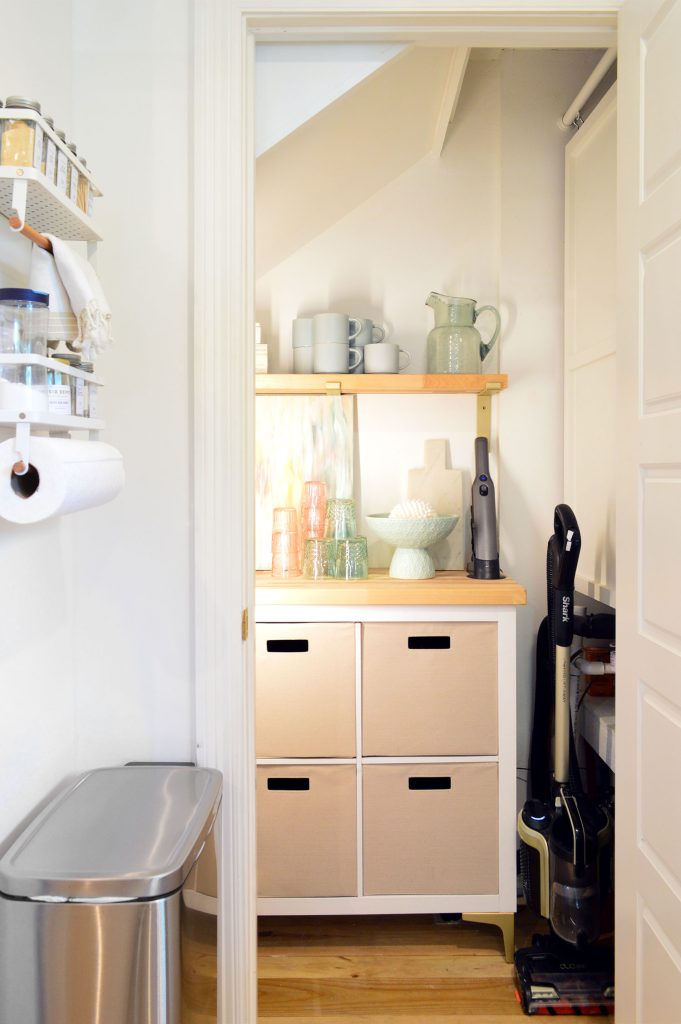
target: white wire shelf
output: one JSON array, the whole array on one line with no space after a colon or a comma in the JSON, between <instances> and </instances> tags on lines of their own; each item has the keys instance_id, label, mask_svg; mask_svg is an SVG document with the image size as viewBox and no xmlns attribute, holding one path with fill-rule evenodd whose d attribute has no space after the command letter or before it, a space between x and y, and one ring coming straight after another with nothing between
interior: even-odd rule
<instances>
[{"instance_id":1,"label":"white wire shelf","mask_svg":"<svg viewBox=\"0 0 681 1024\"><path fill-rule=\"evenodd\" d=\"M83 379L100 387L104 386L104 382L96 374L83 371L59 361L59 353L46 357L32 353L28 354L0 353L0 365L38 365L77 378Z\"/></svg>"},{"instance_id":2,"label":"white wire shelf","mask_svg":"<svg viewBox=\"0 0 681 1024\"><path fill-rule=\"evenodd\" d=\"M68 431L73 430L97 431L105 428L105 421L101 419L82 416L65 415L56 413L32 411L21 412L0 409L0 427L14 428L22 423L39 429Z\"/></svg>"},{"instance_id":3,"label":"white wire shelf","mask_svg":"<svg viewBox=\"0 0 681 1024\"><path fill-rule=\"evenodd\" d=\"M101 235L95 222L78 207L37 169L26 167L10 167L0 166L0 213L8 219L16 214L22 222L28 224L41 234L49 233L68 241L101 241Z\"/></svg>"}]
</instances>

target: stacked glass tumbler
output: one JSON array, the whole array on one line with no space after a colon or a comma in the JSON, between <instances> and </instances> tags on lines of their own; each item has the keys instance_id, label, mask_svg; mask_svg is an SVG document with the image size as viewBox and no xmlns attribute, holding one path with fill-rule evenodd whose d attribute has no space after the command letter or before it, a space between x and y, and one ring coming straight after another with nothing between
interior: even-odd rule
<instances>
[{"instance_id":1,"label":"stacked glass tumbler","mask_svg":"<svg viewBox=\"0 0 681 1024\"><path fill-rule=\"evenodd\" d=\"M281 507L273 509L272 558L272 575L282 577L297 576L301 574L300 563L300 544L296 509L292 507Z\"/></svg>"},{"instance_id":2,"label":"stacked glass tumbler","mask_svg":"<svg viewBox=\"0 0 681 1024\"><path fill-rule=\"evenodd\" d=\"M335 565L335 546L325 538L325 519L327 498L326 485L323 481L313 480L304 482L301 503L301 537L303 549L303 575L307 578L317 579L333 576Z\"/></svg>"},{"instance_id":3,"label":"stacked glass tumbler","mask_svg":"<svg viewBox=\"0 0 681 1024\"><path fill-rule=\"evenodd\" d=\"M335 542L335 563L333 575L339 579L365 579L368 575L368 558L366 537L357 536L356 529L355 502L351 499L334 499L327 502L325 522L326 526L325 532L326 538Z\"/></svg>"}]
</instances>

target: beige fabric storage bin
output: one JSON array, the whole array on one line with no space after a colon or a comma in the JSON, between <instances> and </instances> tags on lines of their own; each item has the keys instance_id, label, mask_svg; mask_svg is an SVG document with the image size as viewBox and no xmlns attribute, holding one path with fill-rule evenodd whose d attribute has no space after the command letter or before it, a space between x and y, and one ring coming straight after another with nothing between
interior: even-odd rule
<instances>
[{"instance_id":1,"label":"beige fabric storage bin","mask_svg":"<svg viewBox=\"0 0 681 1024\"><path fill-rule=\"evenodd\" d=\"M497 707L497 624L493 622L464 622L460 623L366 623L363 627L363 755L368 756L418 756L495 755L498 751Z\"/></svg>"},{"instance_id":2,"label":"beige fabric storage bin","mask_svg":"<svg viewBox=\"0 0 681 1024\"><path fill-rule=\"evenodd\" d=\"M355 628L353 623L315 623L311 624L257 624L256 629L256 756L261 757L353 757L356 751L355 720Z\"/></svg>"},{"instance_id":3,"label":"beige fabric storage bin","mask_svg":"<svg viewBox=\"0 0 681 1024\"><path fill-rule=\"evenodd\" d=\"M364 895L439 895L498 894L498 775L496 763L436 764L365 765L363 769Z\"/></svg>"},{"instance_id":4,"label":"beige fabric storage bin","mask_svg":"<svg viewBox=\"0 0 681 1024\"><path fill-rule=\"evenodd\" d=\"M326 765L322 766L258 766L257 771L257 893L262 897L357 896L356 805L356 770L354 765Z\"/></svg>"}]
</instances>

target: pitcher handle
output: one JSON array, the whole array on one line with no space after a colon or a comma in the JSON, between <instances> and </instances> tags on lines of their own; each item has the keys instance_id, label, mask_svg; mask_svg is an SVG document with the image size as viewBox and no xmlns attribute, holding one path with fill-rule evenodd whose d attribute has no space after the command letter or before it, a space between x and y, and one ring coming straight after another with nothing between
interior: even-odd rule
<instances>
[{"instance_id":1,"label":"pitcher handle","mask_svg":"<svg viewBox=\"0 0 681 1024\"><path fill-rule=\"evenodd\" d=\"M499 335L501 325L501 321L499 311L491 305L486 305L477 308L475 311L475 319L477 320L480 314L485 311L490 311L494 314L496 321L496 327L492 336L488 344L481 341L480 350L481 361L485 359L493 347Z\"/></svg>"}]
</instances>

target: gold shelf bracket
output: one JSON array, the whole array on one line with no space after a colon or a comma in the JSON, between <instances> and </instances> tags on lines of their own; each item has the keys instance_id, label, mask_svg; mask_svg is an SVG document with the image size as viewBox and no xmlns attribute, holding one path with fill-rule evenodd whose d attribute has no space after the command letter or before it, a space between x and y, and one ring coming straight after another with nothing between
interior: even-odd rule
<instances>
[{"instance_id":1,"label":"gold shelf bracket","mask_svg":"<svg viewBox=\"0 0 681 1024\"><path fill-rule=\"evenodd\" d=\"M337 382L325 381L325 392L328 397L341 396L341 383Z\"/></svg>"},{"instance_id":2,"label":"gold shelf bracket","mask_svg":"<svg viewBox=\"0 0 681 1024\"><path fill-rule=\"evenodd\" d=\"M491 396L501 391L501 385L497 382L488 382L484 390L478 393L477 400L476 436L485 436L489 441L491 432Z\"/></svg>"}]
</instances>

